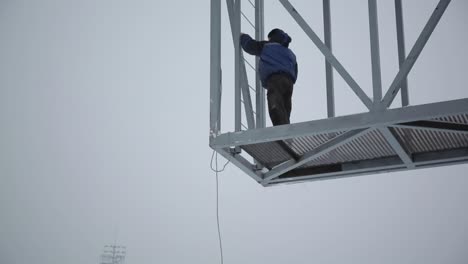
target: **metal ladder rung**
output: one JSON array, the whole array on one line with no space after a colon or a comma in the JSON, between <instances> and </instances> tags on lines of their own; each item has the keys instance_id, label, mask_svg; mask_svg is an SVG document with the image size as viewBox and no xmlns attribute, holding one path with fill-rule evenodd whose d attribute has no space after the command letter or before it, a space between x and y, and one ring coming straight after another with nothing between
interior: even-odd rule
<instances>
[{"instance_id":1,"label":"metal ladder rung","mask_svg":"<svg viewBox=\"0 0 468 264\"><path fill-rule=\"evenodd\" d=\"M241 99L241 103L245 105L244 101ZM255 116L256 112L253 110L252 111L252 112Z\"/></svg>"},{"instance_id":2,"label":"metal ladder rung","mask_svg":"<svg viewBox=\"0 0 468 264\"><path fill-rule=\"evenodd\" d=\"M249 63L251 62L249 62L244 58L243 57L244 62L248 64L249 65L251 69L255 71L256 70L255 67L254 67Z\"/></svg>"},{"instance_id":3,"label":"metal ladder rung","mask_svg":"<svg viewBox=\"0 0 468 264\"><path fill-rule=\"evenodd\" d=\"M243 12L241 11L242 16L244 17L246 21L248 21L249 24L255 29L256 29L255 26Z\"/></svg>"},{"instance_id":4,"label":"metal ladder rung","mask_svg":"<svg viewBox=\"0 0 468 264\"><path fill-rule=\"evenodd\" d=\"M254 92L256 92L256 90L257 89L253 88L250 84L248 85L250 89Z\"/></svg>"}]
</instances>

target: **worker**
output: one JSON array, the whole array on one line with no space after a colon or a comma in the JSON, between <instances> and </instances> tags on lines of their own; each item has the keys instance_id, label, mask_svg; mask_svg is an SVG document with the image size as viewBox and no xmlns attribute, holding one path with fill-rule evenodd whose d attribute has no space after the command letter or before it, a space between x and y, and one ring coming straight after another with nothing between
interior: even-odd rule
<instances>
[{"instance_id":1,"label":"worker","mask_svg":"<svg viewBox=\"0 0 468 264\"><path fill-rule=\"evenodd\" d=\"M271 121L274 126L288 124L290 124L290 117L292 106L291 101L293 90L293 86L296 81L298 72L298 68L295 54L288 48L291 41L291 37L281 29L275 28L268 35L268 41L255 41L247 34L241 34L240 41L243 50L248 53L260 57L259 66L258 68L262 85L267 91L268 108Z\"/></svg>"}]
</instances>

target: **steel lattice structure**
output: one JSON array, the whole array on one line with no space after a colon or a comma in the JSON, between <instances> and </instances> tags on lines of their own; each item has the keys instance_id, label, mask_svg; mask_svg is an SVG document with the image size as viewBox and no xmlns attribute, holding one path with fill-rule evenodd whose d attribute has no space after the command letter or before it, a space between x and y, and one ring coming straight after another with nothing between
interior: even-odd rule
<instances>
[{"instance_id":1,"label":"steel lattice structure","mask_svg":"<svg viewBox=\"0 0 468 264\"><path fill-rule=\"evenodd\" d=\"M124 264L125 260L126 252L126 247L124 246L116 245L112 244L114 245L106 245L102 254L100 264Z\"/></svg>"},{"instance_id":2,"label":"steel lattice structure","mask_svg":"<svg viewBox=\"0 0 468 264\"><path fill-rule=\"evenodd\" d=\"M241 0L226 0L226 4L234 42L235 60L235 131L224 133L220 131L221 79L221 0L211 0L211 54L210 83L210 146L263 186L269 186L282 183L328 179L383 172L414 169L462 163L468 162L468 98L413 106L409 106L407 77L449 4L451 0L440 0L407 56L404 44L404 31L401 0L395 0L398 55L400 69L384 95L382 91L378 29L377 0L368 0L372 74L373 98L368 96L333 54L331 48L330 5L329 0L323 0L324 30L324 43L288 0L278 0L284 7L325 57L328 119L325 119L272 127L265 127L265 94L256 75L256 111L253 110L243 56L238 38L241 31ZM364 113L335 117L332 68L339 74L369 111ZM263 27L264 5L263 0L255 0L255 28L257 41L263 39ZM389 108L399 91L402 98L402 107L393 109ZM242 122L241 109L243 101L247 130L241 130Z\"/></svg>"}]
</instances>

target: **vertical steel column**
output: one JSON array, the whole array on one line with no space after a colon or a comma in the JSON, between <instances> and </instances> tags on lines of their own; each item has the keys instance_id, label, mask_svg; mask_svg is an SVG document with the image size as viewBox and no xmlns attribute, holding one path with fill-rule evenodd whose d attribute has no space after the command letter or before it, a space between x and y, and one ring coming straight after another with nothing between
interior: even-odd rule
<instances>
[{"instance_id":1,"label":"vertical steel column","mask_svg":"<svg viewBox=\"0 0 468 264\"><path fill-rule=\"evenodd\" d=\"M335 116L334 92L333 68L329 62L325 60L326 79L327 97L327 113L329 118ZM325 44L332 52L331 28L330 2L330 0L323 0L323 8L324 30L324 34Z\"/></svg>"},{"instance_id":2,"label":"vertical steel column","mask_svg":"<svg viewBox=\"0 0 468 264\"><path fill-rule=\"evenodd\" d=\"M378 25L377 5L376 1L378 0L368 0L369 17L370 39L371 56L372 66L373 97L374 109L378 108L382 99L382 86L381 79L380 56L379 44Z\"/></svg>"},{"instance_id":3,"label":"vertical steel column","mask_svg":"<svg viewBox=\"0 0 468 264\"><path fill-rule=\"evenodd\" d=\"M325 57L326 59L343 78L345 81L368 109L371 110L373 109L373 102L361 88L349 73L331 52L326 46L320 38L312 29L294 7L288 0L278 0L298 24L302 28L306 34L321 52Z\"/></svg>"},{"instance_id":4,"label":"vertical steel column","mask_svg":"<svg viewBox=\"0 0 468 264\"><path fill-rule=\"evenodd\" d=\"M210 137L216 136L220 130L220 123L221 87L221 0L211 0L211 15L210 38Z\"/></svg>"},{"instance_id":5,"label":"vertical steel column","mask_svg":"<svg viewBox=\"0 0 468 264\"><path fill-rule=\"evenodd\" d=\"M248 129L255 129L255 119L249 87L246 70L242 50L240 53L240 79L241 93L243 101L247 124ZM235 15L234 4L235 6L234 0L226 0L226 2L230 24L234 48L236 44L236 42L240 40L235 35L234 29L235 25Z\"/></svg>"},{"instance_id":6,"label":"vertical steel column","mask_svg":"<svg viewBox=\"0 0 468 264\"><path fill-rule=\"evenodd\" d=\"M399 66L401 67L404 62L406 58L405 44L404 31L403 17L402 10L402 4L401 0L395 0L396 27L397 31L397 38L398 52ZM408 84L406 76L401 83L401 90L402 106L409 106Z\"/></svg>"},{"instance_id":7,"label":"vertical steel column","mask_svg":"<svg viewBox=\"0 0 468 264\"><path fill-rule=\"evenodd\" d=\"M241 0L236 0L234 4L234 26L232 29L234 33L235 62L235 94L234 98L235 102L234 101L235 109L235 131L241 131L241 54L239 36L240 38L241 24Z\"/></svg>"},{"instance_id":8,"label":"vertical steel column","mask_svg":"<svg viewBox=\"0 0 468 264\"><path fill-rule=\"evenodd\" d=\"M401 87L401 81L406 78L409 73L413 67L418 58L434 30L451 1L452 0L440 0L416 41L410 51L407 57L404 62L400 67L399 71L396 75L388 90L383 98L381 108L386 108L390 107L396 95Z\"/></svg>"},{"instance_id":9,"label":"vertical steel column","mask_svg":"<svg viewBox=\"0 0 468 264\"><path fill-rule=\"evenodd\" d=\"M257 128L263 128L266 126L265 113L265 91L261 84L260 77L258 70L259 66L259 59L257 56L256 61L256 120ZM264 37L264 0L255 0L255 37L257 41L261 41Z\"/></svg>"}]
</instances>

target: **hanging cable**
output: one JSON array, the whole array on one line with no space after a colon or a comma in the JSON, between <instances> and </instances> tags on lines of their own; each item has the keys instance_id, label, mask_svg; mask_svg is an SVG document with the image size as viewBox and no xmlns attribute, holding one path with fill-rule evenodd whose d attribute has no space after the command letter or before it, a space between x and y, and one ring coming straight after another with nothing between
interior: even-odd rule
<instances>
[{"instance_id":1,"label":"hanging cable","mask_svg":"<svg viewBox=\"0 0 468 264\"><path fill-rule=\"evenodd\" d=\"M217 222L218 236L219 240L220 256L221 264L225 263L224 262L223 252L222 243L221 233L220 229L219 212L219 192L218 169L218 162L217 155L218 153L216 152L215 162L216 184L216 212ZM223 171L229 162L227 162L221 171ZM215 152L214 150L213 154Z\"/></svg>"},{"instance_id":2,"label":"hanging cable","mask_svg":"<svg viewBox=\"0 0 468 264\"><path fill-rule=\"evenodd\" d=\"M213 159L216 151L214 150L213 150L211 158L210 166L212 171L217 172L222 172L224 171L226 167L230 162L229 160L224 164L223 169L218 171L217 166L216 164L216 168L213 168ZM217 158L217 152L216 154L216 160Z\"/></svg>"}]
</instances>

